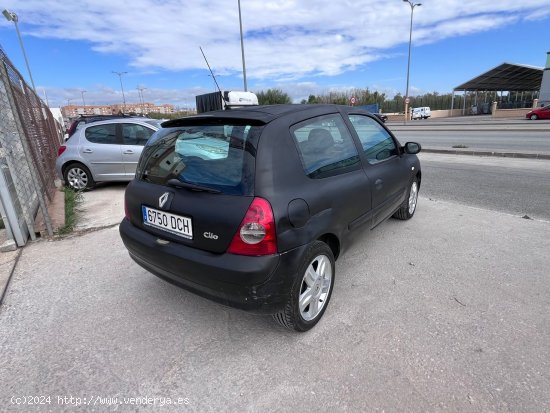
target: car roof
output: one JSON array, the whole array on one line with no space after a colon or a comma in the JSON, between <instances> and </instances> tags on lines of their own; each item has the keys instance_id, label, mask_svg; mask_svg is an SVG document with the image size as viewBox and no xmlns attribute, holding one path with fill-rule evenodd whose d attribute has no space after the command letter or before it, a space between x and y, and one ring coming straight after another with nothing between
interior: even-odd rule
<instances>
[{"instance_id":1,"label":"car roof","mask_svg":"<svg viewBox=\"0 0 550 413\"><path fill-rule=\"evenodd\" d=\"M149 121L159 122L159 120L150 118L134 117L124 117L126 118L121 118L105 119L99 120L92 122L86 123L86 127L94 126L102 124L119 123L145 123L148 125L153 126Z\"/></svg>"},{"instance_id":2,"label":"car roof","mask_svg":"<svg viewBox=\"0 0 550 413\"><path fill-rule=\"evenodd\" d=\"M346 112L353 108L347 106L328 104L280 104L278 105L264 105L252 106L223 110L202 113L197 115L168 121L162 123L162 127L172 127L190 125L198 121L206 121L215 119L244 120L254 121L260 124L266 124L274 120L287 115L300 113L309 111L311 116L321 115L327 113L333 113L345 108ZM369 112L359 109L352 109L357 112L369 113Z\"/></svg>"}]
</instances>

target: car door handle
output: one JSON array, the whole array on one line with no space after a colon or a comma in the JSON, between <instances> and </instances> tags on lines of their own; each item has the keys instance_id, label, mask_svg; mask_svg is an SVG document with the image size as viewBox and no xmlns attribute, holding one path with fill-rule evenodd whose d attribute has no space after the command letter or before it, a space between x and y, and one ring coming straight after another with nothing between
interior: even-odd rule
<instances>
[{"instance_id":1,"label":"car door handle","mask_svg":"<svg viewBox=\"0 0 550 413\"><path fill-rule=\"evenodd\" d=\"M381 189L383 185L383 180L381 179L377 179L374 184L377 189Z\"/></svg>"},{"instance_id":2,"label":"car door handle","mask_svg":"<svg viewBox=\"0 0 550 413\"><path fill-rule=\"evenodd\" d=\"M132 150L126 150L122 153L125 154L132 154L135 152Z\"/></svg>"},{"instance_id":3,"label":"car door handle","mask_svg":"<svg viewBox=\"0 0 550 413\"><path fill-rule=\"evenodd\" d=\"M88 148L84 149L83 148L83 153L93 153L93 150Z\"/></svg>"}]
</instances>

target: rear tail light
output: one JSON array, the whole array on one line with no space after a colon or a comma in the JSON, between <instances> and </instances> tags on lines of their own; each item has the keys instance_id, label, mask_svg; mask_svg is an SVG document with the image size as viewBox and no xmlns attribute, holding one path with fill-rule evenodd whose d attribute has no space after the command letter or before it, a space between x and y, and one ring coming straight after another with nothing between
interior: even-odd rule
<instances>
[{"instance_id":1,"label":"rear tail light","mask_svg":"<svg viewBox=\"0 0 550 413\"><path fill-rule=\"evenodd\" d=\"M58 157L68 148L65 145L61 145L58 149L58 151L57 155Z\"/></svg>"},{"instance_id":2,"label":"rear tail light","mask_svg":"<svg viewBox=\"0 0 550 413\"><path fill-rule=\"evenodd\" d=\"M229 253L240 255L257 256L269 255L277 253L277 249L275 225L272 209L268 201L262 198L256 197L248 208L244 218L235 234L227 251Z\"/></svg>"}]
</instances>

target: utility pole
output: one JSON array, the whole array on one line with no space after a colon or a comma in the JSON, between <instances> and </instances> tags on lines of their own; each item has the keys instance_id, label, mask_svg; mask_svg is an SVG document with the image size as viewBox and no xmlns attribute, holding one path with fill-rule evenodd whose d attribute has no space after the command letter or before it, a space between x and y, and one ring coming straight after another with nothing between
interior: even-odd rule
<instances>
[{"instance_id":1,"label":"utility pole","mask_svg":"<svg viewBox=\"0 0 550 413\"><path fill-rule=\"evenodd\" d=\"M414 3L409 0L402 0L409 4L411 9L410 26L410 32L409 43L408 54L407 77L406 89L405 100L405 122L406 124L409 113L409 86L410 70L411 52L412 38L413 16L414 8L423 4L419 3Z\"/></svg>"},{"instance_id":2,"label":"utility pole","mask_svg":"<svg viewBox=\"0 0 550 413\"><path fill-rule=\"evenodd\" d=\"M85 115L87 111L86 110L86 106L84 98L84 93L88 92L85 90L81 90L81 94L83 106L84 113Z\"/></svg>"},{"instance_id":3,"label":"utility pole","mask_svg":"<svg viewBox=\"0 0 550 413\"><path fill-rule=\"evenodd\" d=\"M43 88L43 92L47 106L49 107L49 103L47 94L45 88Z\"/></svg>"},{"instance_id":4,"label":"utility pole","mask_svg":"<svg viewBox=\"0 0 550 413\"><path fill-rule=\"evenodd\" d=\"M129 72L122 72L112 71L112 73L118 75L119 77L120 83L123 99L123 113L127 112L126 111L126 104L125 97L122 80L122 76L128 73Z\"/></svg>"},{"instance_id":5,"label":"utility pole","mask_svg":"<svg viewBox=\"0 0 550 413\"><path fill-rule=\"evenodd\" d=\"M144 87L138 87L139 97L140 97L142 113L144 113L144 101L143 90L144 90L148 89Z\"/></svg>"},{"instance_id":6,"label":"utility pole","mask_svg":"<svg viewBox=\"0 0 550 413\"><path fill-rule=\"evenodd\" d=\"M240 37L241 47L242 61L243 71L244 89L245 93L247 90L247 83L246 72L245 57L244 46L243 35L242 22L241 11L240 0L238 0L239 19L240 29Z\"/></svg>"},{"instance_id":7,"label":"utility pole","mask_svg":"<svg viewBox=\"0 0 550 413\"><path fill-rule=\"evenodd\" d=\"M19 41L27 68L33 89L36 95L36 89L32 75L28 60L22 39L19 29L18 24L19 19L16 13L10 11L6 9L3 10L3 14L8 21L12 21L14 22Z\"/></svg>"}]
</instances>

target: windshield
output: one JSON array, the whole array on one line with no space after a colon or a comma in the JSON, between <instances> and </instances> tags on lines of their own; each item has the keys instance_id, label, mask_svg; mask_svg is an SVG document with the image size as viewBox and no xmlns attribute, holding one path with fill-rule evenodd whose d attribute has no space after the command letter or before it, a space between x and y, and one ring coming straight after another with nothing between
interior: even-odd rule
<instances>
[{"instance_id":1,"label":"windshield","mask_svg":"<svg viewBox=\"0 0 550 413\"><path fill-rule=\"evenodd\" d=\"M216 190L226 194L253 195L253 184L255 153L255 143L261 127L242 124L217 124L215 125L196 125L161 129L150 141L143 151L137 170L136 176L144 181L160 184L165 184L171 179L176 179L185 183L198 185Z\"/></svg>"}]
</instances>

